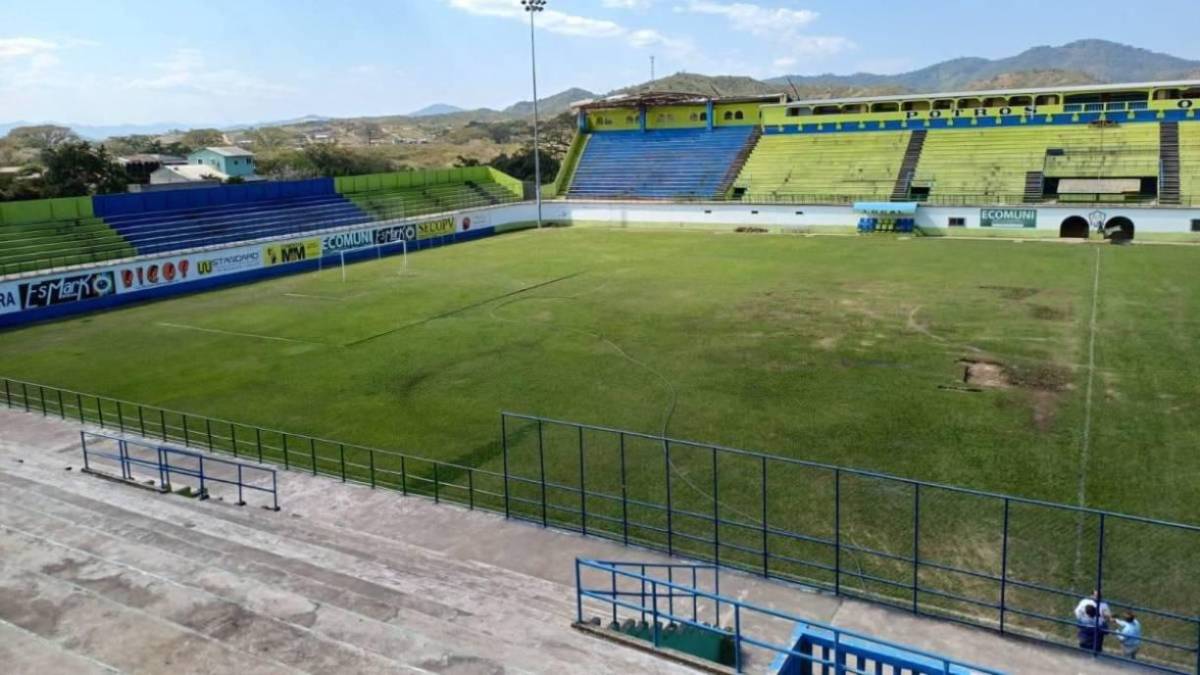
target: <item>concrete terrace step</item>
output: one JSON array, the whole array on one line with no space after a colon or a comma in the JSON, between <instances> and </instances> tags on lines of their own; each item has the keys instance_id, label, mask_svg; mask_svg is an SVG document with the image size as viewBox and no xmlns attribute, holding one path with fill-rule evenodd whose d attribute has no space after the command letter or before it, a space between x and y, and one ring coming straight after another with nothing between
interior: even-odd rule
<instances>
[{"instance_id":1,"label":"concrete terrace step","mask_svg":"<svg viewBox=\"0 0 1200 675\"><path fill-rule=\"evenodd\" d=\"M156 575L255 617L254 623L266 622L274 634L326 645L333 641L356 645L375 654L403 654L403 661L448 672L470 665L464 672L491 672L506 667L538 673L548 668L570 670L573 663L596 661L599 647L584 639L580 648L553 640L573 615L573 592L542 579L504 583L508 573L477 563L464 564L428 550L419 555L398 545L359 536L328 549L306 542L323 535L304 531L314 524L282 515L124 489L90 477L73 475L69 491L1 471L0 521L100 558L95 565L119 561L146 575ZM76 490L155 500L154 508L138 513L80 494ZM513 639L510 621L481 621L480 611L490 618L521 615L514 625L525 626L524 641ZM596 673L646 669L645 659L639 667L605 655L612 668L596 667ZM281 531L272 535L243 523L257 519ZM344 672L346 667L323 661L315 672ZM32 461L21 467L22 473L36 474L49 468ZM541 639L547 640L542 652L527 646ZM390 571L370 570L391 558ZM399 578L399 583L379 582L384 574ZM301 623L311 634L301 634L290 624ZM313 529L333 536L326 526L316 525ZM423 598L451 599L454 606ZM363 553L361 559L333 548Z\"/></svg>"}]
</instances>

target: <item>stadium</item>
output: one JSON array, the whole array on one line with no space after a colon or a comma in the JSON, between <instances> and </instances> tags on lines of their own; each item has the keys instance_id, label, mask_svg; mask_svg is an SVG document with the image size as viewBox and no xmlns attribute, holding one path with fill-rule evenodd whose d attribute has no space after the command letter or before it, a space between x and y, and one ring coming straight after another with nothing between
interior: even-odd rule
<instances>
[{"instance_id":1,"label":"stadium","mask_svg":"<svg viewBox=\"0 0 1200 675\"><path fill-rule=\"evenodd\" d=\"M857 672L922 673L1200 671L1200 498L1195 488L1196 248L1200 240L1200 80L815 99L649 91L575 101L575 134L555 182L532 186L491 167L462 167L0 203L0 483L2 653L23 672L295 672ZM1082 647L1079 599L1145 626L1136 660L1099 638Z\"/></svg>"}]
</instances>

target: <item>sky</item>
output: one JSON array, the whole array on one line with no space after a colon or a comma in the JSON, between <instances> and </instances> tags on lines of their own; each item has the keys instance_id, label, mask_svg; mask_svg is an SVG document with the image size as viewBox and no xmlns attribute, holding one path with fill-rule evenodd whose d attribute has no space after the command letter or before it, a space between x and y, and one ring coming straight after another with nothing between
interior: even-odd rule
<instances>
[{"instance_id":1,"label":"sky","mask_svg":"<svg viewBox=\"0 0 1200 675\"><path fill-rule=\"evenodd\" d=\"M175 122L190 125L226 125L288 119L310 114L343 117L406 113L438 101L465 107L502 107L531 97L528 17L517 0L207 0L184 2L105 0L0 0L0 122L25 121L100 125ZM961 0L946 2L779 0L551 0L537 19L538 91L543 97L576 85L599 93L649 79L652 54L659 76L679 71L755 76L860 72L897 73L960 56L1004 57L1038 45L1057 45L1083 38L1107 39L1200 60L1194 27L1200 23L1200 4L1192 0L989 1Z\"/></svg>"}]
</instances>

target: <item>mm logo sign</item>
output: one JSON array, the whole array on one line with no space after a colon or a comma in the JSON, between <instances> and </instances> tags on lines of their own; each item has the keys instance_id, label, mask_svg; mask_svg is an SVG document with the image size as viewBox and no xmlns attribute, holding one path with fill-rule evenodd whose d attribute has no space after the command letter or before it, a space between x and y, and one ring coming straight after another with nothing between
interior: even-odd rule
<instances>
[{"instance_id":1,"label":"mm logo sign","mask_svg":"<svg viewBox=\"0 0 1200 675\"><path fill-rule=\"evenodd\" d=\"M980 209L980 227L1008 228L1037 228L1037 209L1010 209L994 208L992 209Z\"/></svg>"},{"instance_id":2,"label":"mm logo sign","mask_svg":"<svg viewBox=\"0 0 1200 675\"><path fill-rule=\"evenodd\" d=\"M432 221L421 223L417 225L417 239L421 240L453 234L456 230L453 216Z\"/></svg>"},{"instance_id":3,"label":"mm logo sign","mask_svg":"<svg viewBox=\"0 0 1200 675\"><path fill-rule=\"evenodd\" d=\"M290 263L319 258L321 254L321 242L318 238L282 244L265 246L262 252L267 266Z\"/></svg>"}]
</instances>

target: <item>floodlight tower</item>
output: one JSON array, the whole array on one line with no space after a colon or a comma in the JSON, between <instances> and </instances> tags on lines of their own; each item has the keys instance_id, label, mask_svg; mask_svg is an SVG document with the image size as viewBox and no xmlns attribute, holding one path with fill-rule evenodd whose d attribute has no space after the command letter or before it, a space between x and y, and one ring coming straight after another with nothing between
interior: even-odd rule
<instances>
[{"instance_id":1,"label":"floodlight tower","mask_svg":"<svg viewBox=\"0 0 1200 675\"><path fill-rule=\"evenodd\" d=\"M535 195L537 211L537 227L542 228L542 207L541 186L542 182L540 167L538 98L537 91L536 64L536 54L534 34L534 18L537 13L544 11L547 0L522 0L521 4L530 17L531 70L532 76L534 123L533 127L534 141L533 145L535 176Z\"/></svg>"}]
</instances>

